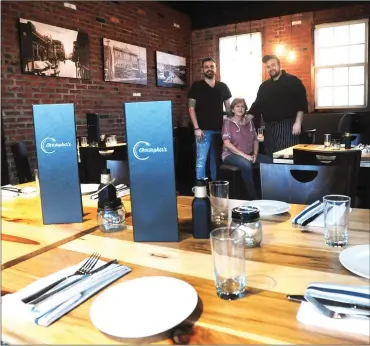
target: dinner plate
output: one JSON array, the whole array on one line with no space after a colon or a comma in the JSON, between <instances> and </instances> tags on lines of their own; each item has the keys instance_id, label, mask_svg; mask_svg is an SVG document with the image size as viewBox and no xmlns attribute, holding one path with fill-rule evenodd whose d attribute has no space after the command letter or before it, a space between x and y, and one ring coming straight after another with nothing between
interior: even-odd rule
<instances>
[{"instance_id":1,"label":"dinner plate","mask_svg":"<svg viewBox=\"0 0 370 346\"><path fill-rule=\"evenodd\" d=\"M94 326L103 332L116 337L127 338L139 338L151 336L164 332L174 327L184 321L194 310L198 302L198 295L194 288L189 284L181 280L169 277L161 276L154 276L152 277L144 277L123 282L108 289L98 296L92 304L90 311L90 317Z\"/></svg>"},{"instance_id":2,"label":"dinner plate","mask_svg":"<svg viewBox=\"0 0 370 346\"><path fill-rule=\"evenodd\" d=\"M97 191L99 187L99 184L81 184L81 194L90 194Z\"/></svg>"},{"instance_id":3,"label":"dinner plate","mask_svg":"<svg viewBox=\"0 0 370 346\"><path fill-rule=\"evenodd\" d=\"M257 207L260 211L260 216L265 216L281 214L289 211L290 209L290 205L284 202L271 200L255 200L243 204L243 206L252 206Z\"/></svg>"},{"instance_id":4,"label":"dinner plate","mask_svg":"<svg viewBox=\"0 0 370 346\"><path fill-rule=\"evenodd\" d=\"M344 267L355 274L365 278L370 279L370 244L366 244L364 245L359 245L350 247L342 251L339 256L339 260Z\"/></svg>"}]
</instances>

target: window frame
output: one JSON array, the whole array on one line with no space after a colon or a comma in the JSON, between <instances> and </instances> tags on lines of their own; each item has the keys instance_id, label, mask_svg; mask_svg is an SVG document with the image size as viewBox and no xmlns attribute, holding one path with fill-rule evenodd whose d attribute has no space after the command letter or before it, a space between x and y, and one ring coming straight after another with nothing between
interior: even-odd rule
<instances>
[{"instance_id":1,"label":"window frame","mask_svg":"<svg viewBox=\"0 0 370 346\"><path fill-rule=\"evenodd\" d=\"M319 24L314 26L314 45L313 49L314 57L313 62L314 60L314 97L315 109L320 110L327 110L332 109L337 110L344 109L342 110L355 109L365 109L369 106L368 102L369 96L369 72L368 68L369 60L369 18L365 18L361 19L343 21ZM347 64L343 64L316 66L316 62L318 55L318 51L319 47L315 44L318 40L318 29L330 27L334 27L346 25L360 24L365 23L365 59L364 63ZM316 83L317 77L317 70L325 68L350 67L354 66L364 66L364 105L330 106L318 106L318 87ZM342 46L348 46L347 44Z\"/></svg>"}]
</instances>

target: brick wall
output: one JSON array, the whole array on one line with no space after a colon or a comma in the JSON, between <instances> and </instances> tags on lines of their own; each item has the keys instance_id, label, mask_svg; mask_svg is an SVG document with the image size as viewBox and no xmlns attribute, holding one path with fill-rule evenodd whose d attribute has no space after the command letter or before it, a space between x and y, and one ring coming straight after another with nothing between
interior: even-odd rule
<instances>
[{"instance_id":1,"label":"brick wall","mask_svg":"<svg viewBox=\"0 0 370 346\"><path fill-rule=\"evenodd\" d=\"M2 65L1 69L2 87L2 111L11 182L16 182L13 159L8 146L14 142L25 141L27 145L32 169L35 167L35 154L32 112L32 104L63 103L75 103L75 109L78 135L86 135L85 113L94 112L109 116L101 120L101 131L110 134L117 134L119 140L123 140L124 130L122 104L127 101L171 100L173 104L173 112L174 124L188 116L186 103L187 89L183 89L156 87L155 51L158 50L186 57L188 66L190 66L190 49L191 27L189 17L156 2L121 2L117 4L113 2L72 1L77 7L77 11L64 7L62 1L13 1L11 2L2 2L1 16L2 24L1 36L2 48ZM89 55L92 74L91 81L82 81L77 79L30 76L21 73L18 21L19 17L74 30L80 30L89 34ZM141 46L147 48L148 76L148 86L143 86L103 81L102 38L104 37ZM111 16L117 17L121 23L117 24L110 21ZM132 97L133 92L140 92L142 97ZM106 23L97 22L97 17L104 19ZM173 22L180 24L180 28L174 27Z\"/></svg>"},{"instance_id":2,"label":"brick wall","mask_svg":"<svg viewBox=\"0 0 370 346\"><path fill-rule=\"evenodd\" d=\"M262 50L262 55L274 53L280 36L281 40L285 45L287 50L291 38L292 49L295 51L296 57L293 62L289 61L283 57L281 58L282 68L295 75L301 79L306 87L309 104L310 112L314 111L314 71L313 67L314 57L314 48L313 43L314 25L318 24L349 20L355 19L366 18L370 16L370 4L364 1L364 5L360 5L321 11L301 13L290 16L282 16L279 23L279 18L272 18L255 21L251 23L252 32L261 32L263 45ZM218 41L220 36L235 35L235 24L200 30L192 31L191 53L192 57L192 75L194 79L200 78L200 70L201 62L204 57L210 56L218 59ZM250 22L245 22L237 24L237 33L250 33ZM301 25L294 25L292 29L292 36L290 36L290 20L295 21L301 21ZM267 72L263 71L263 80L268 78Z\"/></svg>"}]
</instances>

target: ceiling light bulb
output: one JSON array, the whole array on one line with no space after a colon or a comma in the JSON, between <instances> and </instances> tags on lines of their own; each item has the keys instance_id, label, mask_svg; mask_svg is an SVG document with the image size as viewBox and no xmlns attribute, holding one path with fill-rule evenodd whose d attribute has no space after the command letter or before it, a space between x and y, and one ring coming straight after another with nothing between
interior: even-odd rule
<instances>
[{"instance_id":1,"label":"ceiling light bulb","mask_svg":"<svg viewBox=\"0 0 370 346\"><path fill-rule=\"evenodd\" d=\"M295 60L295 52L292 50L291 49L288 55L288 59L291 61Z\"/></svg>"},{"instance_id":2,"label":"ceiling light bulb","mask_svg":"<svg viewBox=\"0 0 370 346\"><path fill-rule=\"evenodd\" d=\"M278 55L282 55L284 52L285 48L283 44L281 43L279 43L276 48L276 54Z\"/></svg>"}]
</instances>

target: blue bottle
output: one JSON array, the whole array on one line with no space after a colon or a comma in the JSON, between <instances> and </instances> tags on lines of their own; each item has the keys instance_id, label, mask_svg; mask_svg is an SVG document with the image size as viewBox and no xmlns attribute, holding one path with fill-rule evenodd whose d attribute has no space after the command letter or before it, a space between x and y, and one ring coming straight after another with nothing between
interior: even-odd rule
<instances>
[{"instance_id":1,"label":"blue bottle","mask_svg":"<svg viewBox=\"0 0 370 346\"><path fill-rule=\"evenodd\" d=\"M210 237L209 236L211 229L211 207L209 198L207 194L207 186L205 180L197 180L194 189L194 198L192 204L192 218L193 234L194 238L206 239Z\"/></svg>"}]
</instances>

